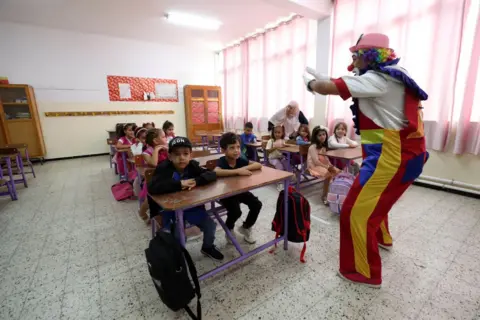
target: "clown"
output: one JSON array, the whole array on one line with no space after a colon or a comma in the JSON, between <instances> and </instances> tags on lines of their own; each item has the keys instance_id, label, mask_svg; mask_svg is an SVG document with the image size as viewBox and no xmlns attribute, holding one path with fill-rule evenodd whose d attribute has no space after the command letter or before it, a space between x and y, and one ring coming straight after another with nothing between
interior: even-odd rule
<instances>
[{"instance_id":1,"label":"clown","mask_svg":"<svg viewBox=\"0 0 480 320\"><path fill-rule=\"evenodd\" d=\"M360 37L356 45L350 48L353 61L347 70L355 72L356 76L344 76L335 80L317 73L308 67L304 79L308 90L324 95L338 95L344 100L352 97L354 103L351 107L356 131L361 137L363 161L360 171L343 204L340 220L340 261L339 276L346 280L372 287L380 287L382 280L379 247L389 250L392 246L392 239L388 227L388 212L404 192L421 173L428 156L426 150L423 129L421 101L427 100L428 96L410 77L406 70L396 65L399 61L393 49L389 48L389 38L382 34L367 34Z\"/></svg>"}]
</instances>

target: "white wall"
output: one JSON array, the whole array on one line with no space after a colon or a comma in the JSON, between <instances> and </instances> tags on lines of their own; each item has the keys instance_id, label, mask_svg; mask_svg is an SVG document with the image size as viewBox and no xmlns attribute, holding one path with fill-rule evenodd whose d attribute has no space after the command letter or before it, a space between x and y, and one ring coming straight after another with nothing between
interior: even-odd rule
<instances>
[{"instance_id":1,"label":"white wall","mask_svg":"<svg viewBox=\"0 0 480 320\"><path fill-rule=\"evenodd\" d=\"M128 121L139 123L153 121L160 126L167 118L175 124L177 135L186 134L183 98L183 86L187 84L214 85L214 53L193 48L134 41L97 35L77 33L31 26L0 22L0 76L8 76L10 83L31 84L35 89L47 152L47 158L54 158L107 152L106 141L107 135L106 131L114 128L115 123ZM180 101L176 103L116 102L109 102L106 75L134 76L173 79L178 80ZM43 112L56 111L94 111L96 110L175 110L175 115L154 115L46 118Z\"/></svg>"},{"instance_id":2,"label":"white wall","mask_svg":"<svg viewBox=\"0 0 480 320\"><path fill-rule=\"evenodd\" d=\"M475 185L480 185L480 157L469 154L458 156L451 153L451 148L445 152L440 152L429 150L430 158L424 168L423 175L444 179L453 180ZM317 71L322 73L329 74L330 70L329 63L329 55L331 43L330 39L331 35L331 17L318 22L317 37ZM326 125L327 98L316 95L315 102L315 108L313 122L314 125Z\"/></svg>"}]
</instances>

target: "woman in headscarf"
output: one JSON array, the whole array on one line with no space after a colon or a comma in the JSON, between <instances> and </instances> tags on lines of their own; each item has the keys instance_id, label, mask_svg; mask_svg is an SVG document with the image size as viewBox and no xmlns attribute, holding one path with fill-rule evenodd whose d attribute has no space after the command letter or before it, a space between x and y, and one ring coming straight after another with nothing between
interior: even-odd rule
<instances>
[{"instance_id":1,"label":"woman in headscarf","mask_svg":"<svg viewBox=\"0 0 480 320\"><path fill-rule=\"evenodd\" d=\"M295 101L290 101L288 105L280 110L271 117L269 121L268 130L270 131L276 126L283 126L285 129L285 136L294 138L296 133L298 130L300 125L304 124L308 125L308 121L304 115L299 109L299 104Z\"/></svg>"}]
</instances>

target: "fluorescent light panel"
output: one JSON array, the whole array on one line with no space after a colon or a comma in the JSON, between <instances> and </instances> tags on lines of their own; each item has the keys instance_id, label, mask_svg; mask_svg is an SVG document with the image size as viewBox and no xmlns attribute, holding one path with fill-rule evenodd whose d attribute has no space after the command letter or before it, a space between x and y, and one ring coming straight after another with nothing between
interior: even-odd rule
<instances>
[{"instance_id":1,"label":"fluorescent light panel","mask_svg":"<svg viewBox=\"0 0 480 320\"><path fill-rule=\"evenodd\" d=\"M214 30L218 30L223 23L217 20L189 14L174 12L170 12L165 15L166 19L173 24L201 29Z\"/></svg>"}]
</instances>

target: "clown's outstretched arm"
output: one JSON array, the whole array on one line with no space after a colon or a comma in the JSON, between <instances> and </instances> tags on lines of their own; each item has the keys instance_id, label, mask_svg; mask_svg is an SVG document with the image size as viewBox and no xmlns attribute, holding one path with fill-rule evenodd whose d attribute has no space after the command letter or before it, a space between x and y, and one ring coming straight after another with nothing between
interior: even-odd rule
<instances>
[{"instance_id":1,"label":"clown's outstretched arm","mask_svg":"<svg viewBox=\"0 0 480 320\"><path fill-rule=\"evenodd\" d=\"M317 93L323 95L339 95L339 91L333 81L328 76L318 73L313 69L308 66L305 70L307 74L304 74L303 78L308 91Z\"/></svg>"}]
</instances>

